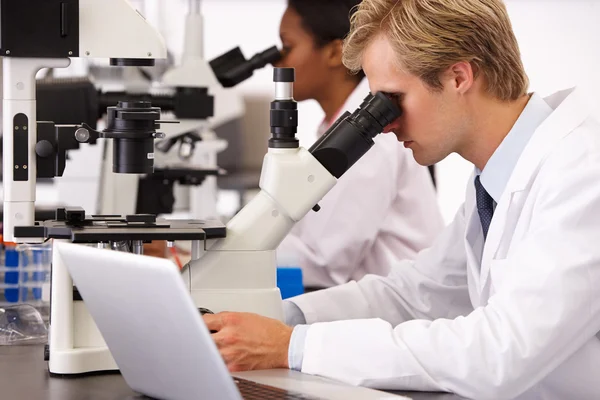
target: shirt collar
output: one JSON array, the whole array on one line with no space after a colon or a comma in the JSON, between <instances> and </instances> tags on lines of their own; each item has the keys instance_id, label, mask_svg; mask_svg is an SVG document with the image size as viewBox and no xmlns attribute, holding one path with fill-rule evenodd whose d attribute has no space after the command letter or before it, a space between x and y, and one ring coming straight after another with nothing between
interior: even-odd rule
<instances>
[{"instance_id":1,"label":"shirt collar","mask_svg":"<svg viewBox=\"0 0 600 400\"><path fill-rule=\"evenodd\" d=\"M512 128L488 161L482 172L476 168L476 174L480 175L480 179L483 186L497 204L498 203L507 185L509 179L524 149L535 131L541 124L553 111L553 110L539 94L533 93L530 98L526 106Z\"/></svg>"}]
</instances>

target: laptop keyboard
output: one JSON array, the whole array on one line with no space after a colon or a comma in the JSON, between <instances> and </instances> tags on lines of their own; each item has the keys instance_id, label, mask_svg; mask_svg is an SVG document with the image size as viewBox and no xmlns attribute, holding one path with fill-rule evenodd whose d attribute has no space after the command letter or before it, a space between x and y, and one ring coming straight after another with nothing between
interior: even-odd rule
<instances>
[{"instance_id":1,"label":"laptop keyboard","mask_svg":"<svg viewBox=\"0 0 600 400\"><path fill-rule=\"evenodd\" d=\"M318 400L319 398L313 396L274 387L239 378L233 378L242 396L246 400Z\"/></svg>"}]
</instances>

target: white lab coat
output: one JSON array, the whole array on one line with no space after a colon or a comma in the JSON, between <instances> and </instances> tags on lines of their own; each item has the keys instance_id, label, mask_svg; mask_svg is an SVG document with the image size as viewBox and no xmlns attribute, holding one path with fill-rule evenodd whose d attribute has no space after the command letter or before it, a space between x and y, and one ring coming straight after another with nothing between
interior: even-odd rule
<instances>
[{"instance_id":1,"label":"white lab coat","mask_svg":"<svg viewBox=\"0 0 600 400\"><path fill-rule=\"evenodd\" d=\"M416 261L398 263L388 277L367 276L362 280L293 299L309 322L346 320L312 325L307 332L302 371L376 388L446 391L477 399L600 399L600 210L600 126L578 99L578 94L564 91L545 99L555 111L539 126L521 156L496 208L484 248L480 222L476 208L473 184L468 186L466 200L453 221L431 248L420 253Z\"/></svg>"},{"instance_id":2,"label":"white lab coat","mask_svg":"<svg viewBox=\"0 0 600 400\"><path fill-rule=\"evenodd\" d=\"M382 134L375 138L375 145L340 178L335 186L319 203L321 209L317 212L310 211L292 230L280 245L277 252L280 265L285 264L290 260L303 268L303 281L306 286L328 287L361 278L368 273L382 275L389 273L389 267L399 260L415 258L419 251L431 245L444 226L437 202L435 190L428 170L416 163L410 150L404 148L392 134ZM364 78L347 100L340 113L344 111L352 112L358 108L369 91L368 81Z\"/></svg>"}]
</instances>

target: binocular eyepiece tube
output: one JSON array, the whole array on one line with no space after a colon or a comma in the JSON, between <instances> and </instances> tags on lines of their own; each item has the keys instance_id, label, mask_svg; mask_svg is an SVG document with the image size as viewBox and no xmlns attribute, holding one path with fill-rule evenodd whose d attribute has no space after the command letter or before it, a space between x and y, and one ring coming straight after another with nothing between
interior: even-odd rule
<instances>
[{"instance_id":1,"label":"binocular eyepiece tube","mask_svg":"<svg viewBox=\"0 0 600 400\"><path fill-rule=\"evenodd\" d=\"M314 157L334 176L338 178L342 175L372 147L374 143L373 138L384 130L385 126L391 123L401 115L401 109L382 92L378 92L374 95L369 94L363 101L360 107L351 114L346 112L321 136L309 150Z\"/></svg>"}]
</instances>

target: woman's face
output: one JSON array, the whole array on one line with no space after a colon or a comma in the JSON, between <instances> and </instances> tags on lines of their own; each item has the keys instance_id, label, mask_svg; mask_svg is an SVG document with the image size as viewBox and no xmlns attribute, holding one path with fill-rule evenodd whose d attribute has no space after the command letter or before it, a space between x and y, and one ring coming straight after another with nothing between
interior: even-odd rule
<instances>
[{"instance_id":1,"label":"woman's face","mask_svg":"<svg viewBox=\"0 0 600 400\"><path fill-rule=\"evenodd\" d=\"M312 35L304 29L300 15L293 8L288 7L283 15L280 25L280 35L283 47L282 53L283 57L279 62L274 65L277 67L290 67L295 68L294 99L300 101L318 98L320 93L324 90L327 81L328 69L325 56L325 47L319 48L316 44Z\"/></svg>"}]
</instances>

